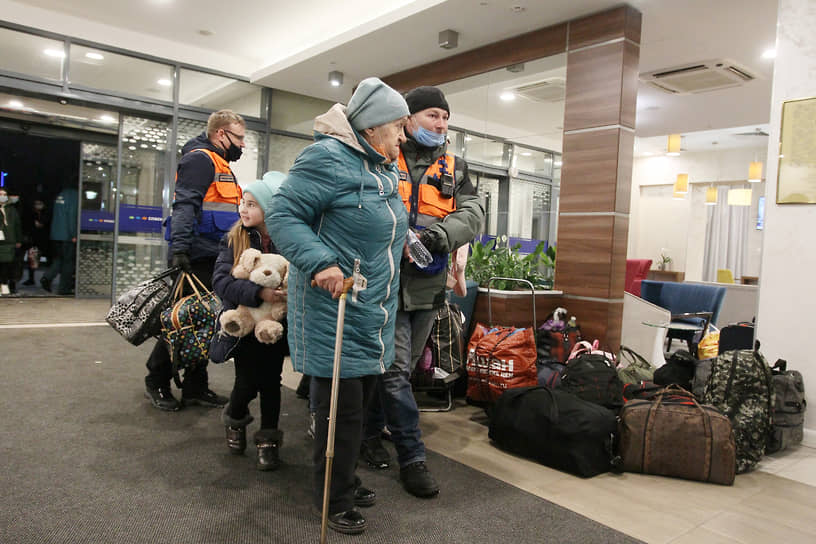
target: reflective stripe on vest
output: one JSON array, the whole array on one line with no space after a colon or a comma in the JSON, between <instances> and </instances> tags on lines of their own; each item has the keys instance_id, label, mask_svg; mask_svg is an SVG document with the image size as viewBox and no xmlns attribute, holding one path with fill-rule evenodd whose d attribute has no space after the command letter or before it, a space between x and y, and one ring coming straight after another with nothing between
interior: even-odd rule
<instances>
[{"instance_id":1,"label":"reflective stripe on vest","mask_svg":"<svg viewBox=\"0 0 816 544\"><path fill-rule=\"evenodd\" d=\"M442 155L426 169L418 183L418 194L416 195L417 207L416 213L412 213L413 181L403 154L400 150L398 165L401 173L400 177L399 191L411 219L412 226L416 225L426 227L431 225L456 210L456 202L453 196L447 198L443 196L438 188L429 182L429 180L439 181L443 175L449 175L453 180L454 188L456 183L455 174L455 157L451 154Z\"/></svg>"}]
</instances>

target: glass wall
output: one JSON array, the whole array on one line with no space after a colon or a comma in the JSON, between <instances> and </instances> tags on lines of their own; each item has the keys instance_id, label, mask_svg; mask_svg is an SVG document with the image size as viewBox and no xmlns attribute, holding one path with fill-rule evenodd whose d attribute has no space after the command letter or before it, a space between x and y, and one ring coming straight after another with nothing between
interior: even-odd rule
<instances>
[{"instance_id":1,"label":"glass wall","mask_svg":"<svg viewBox=\"0 0 816 544\"><path fill-rule=\"evenodd\" d=\"M258 86L234 79L184 68L180 69L179 95L179 104L186 105L213 111L224 109L230 109L240 114L255 117L261 117L262 88Z\"/></svg>"},{"instance_id":2,"label":"glass wall","mask_svg":"<svg viewBox=\"0 0 816 544\"><path fill-rule=\"evenodd\" d=\"M143 97L168 102L173 102L174 69L171 65L158 63L74 44L70 48L70 61L68 79L68 83L88 88L101 89L126 96Z\"/></svg>"},{"instance_id":3,"label":"glass wall","mask_svg":"<svg viewBox=\"0 0 816 544\"><path fill-rule=\"evenodd\" d=\"M32 76L49 80L58 81L62 80L63 65L65 57L64 42L2 28L0 28L0 70Z\"/></svg>"}]
</instances>

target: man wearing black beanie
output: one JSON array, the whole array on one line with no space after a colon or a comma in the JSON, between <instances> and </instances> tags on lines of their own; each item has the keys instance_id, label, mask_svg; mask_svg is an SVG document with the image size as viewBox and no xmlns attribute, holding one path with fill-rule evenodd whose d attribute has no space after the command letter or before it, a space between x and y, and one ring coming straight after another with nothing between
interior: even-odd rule
<instances>
[{"instance_id":1,"label":"man wearing black beanie","mask_svg":"<svg viewBox=\"0 0 816 544\"><path fill-rule=\"evenodd\" d=\"M400 194L409 213L409 224L433 256L432 263L422 269L404 257L401 264L400 295L395 337L395 360L378 381L380 403L373 401L367 417L361 455L372 467L387 468L391 458L380 442L380 433L386 422L397 452L401 481L408 492L419 497L432 497L439 493L438 485L426 467L426 455L419 428L419 412L411 388L410 377L430 334L438 309L445 304L448 257L455 249L471 242L480 230L484 216L484 210L469 177L467 165L463 159L447 153L447 134L450 109L443 93L436 87L424 86L409 91L405 96L411 116L405 129L406 142L402 144L399 160L400 178Z\"/></svg>"}]
</instances>

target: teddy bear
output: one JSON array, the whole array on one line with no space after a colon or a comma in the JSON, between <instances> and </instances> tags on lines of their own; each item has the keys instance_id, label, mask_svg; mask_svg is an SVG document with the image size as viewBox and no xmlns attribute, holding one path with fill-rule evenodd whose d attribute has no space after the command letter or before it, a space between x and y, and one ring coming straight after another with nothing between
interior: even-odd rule
<instances>
[{"instance_id":1,"label":"teddy bear","mask_svg":"<svg viewBox=\"0 0 816 544\"><path fill-rule=\"evenodd\" d=\"M272 303L264 301L259 307L251 307L240 305L235 309L224 311L220 318L221 330L231 336L242 337L253 331L260 342L270 344L277 342L283 335L283 327L280 321L286 316L287 306L285 301ZM261 286L286 290L288 275L288 261L280 254L265 254L253 248L244 250L232 271L232 275L238 279L246 279Z\"/></svg>"}]
</instances>

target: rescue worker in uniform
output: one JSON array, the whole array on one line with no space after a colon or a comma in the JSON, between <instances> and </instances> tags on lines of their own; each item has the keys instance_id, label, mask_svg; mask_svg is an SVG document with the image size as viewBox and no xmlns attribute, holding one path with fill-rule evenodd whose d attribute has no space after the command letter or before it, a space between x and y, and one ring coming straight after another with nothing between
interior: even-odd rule
<instances>
[{"instance_id":1,"label":"rescue worker in uniform","mask_svg":"<svg viewBox=\"0 0 816 544\"><path fill-rule=\"evenodd\" d=\"M206 132L188 141L182 149L182 157L178 164L172 213L166 237L170 242L171 264L194 274L210 289L213 270L218 253L220 239L239 218L238 207L243 193L228 164L240 159L244 146L246 124L241 116L229 110L222 110L209 115ZM157 409L176 412L185 404L196 404L212 407L224 406L228 399L209 390L206 365L184 373L182 387L182 404L171 393L172 366L169 353L164 342L158 341L147 362L146 396Z\"/></svg>"},{"instance_id":2,"label":"rescue worker in uniform","mask_svg":"<svg viewBox=\"0 0 816 544\"><path fill-rule=\"evenodd\" d=\"M408 492L419 497L434 497L439 491L439 487L427 468L425 448L419 428L419 411L411 388L410 377L431 331L437 311L445 303L448 259L450 253L473 239L480 230L484 215L484 209L469 176L466 161L447 152L447 134L450 109L443 93L438 88L425 86L409 91L405 96L411 115L405 129L406 140L402 145L399 159L400 179L400 193L409 215L409 226L416 231L420 240L433 256L433 262L425 268L420 268L406 258L402 259L399 305L396 321L395 344L395 360L378 381L379 403L376 395L372 401L367 418L361 456L369 465L385 469L391 460L380 441L380 433L386 423L397 452L401 481Z\"/></svg>"}]
</instances>

